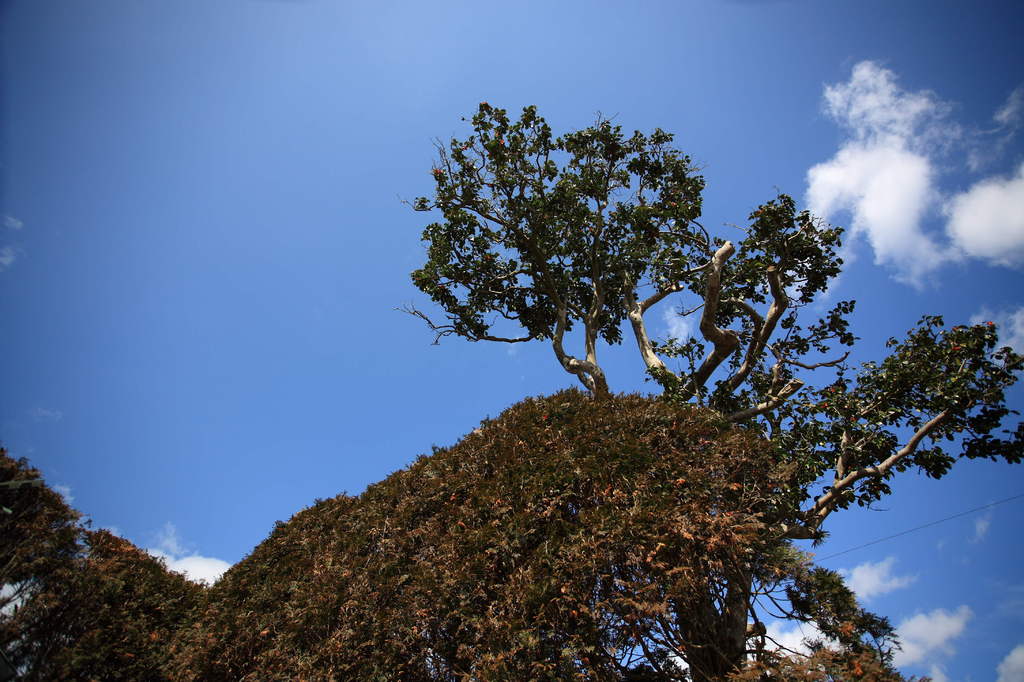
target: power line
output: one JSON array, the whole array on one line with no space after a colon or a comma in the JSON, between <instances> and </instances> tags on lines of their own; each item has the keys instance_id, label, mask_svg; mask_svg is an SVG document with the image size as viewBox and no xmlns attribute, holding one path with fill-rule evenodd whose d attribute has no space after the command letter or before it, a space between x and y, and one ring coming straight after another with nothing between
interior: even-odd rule
<instances>
[{"instance_id":1,"label":"power line","mask_svg":"<svg viewBox=\"0 0 1024 682\"><path fill-rule=\"evenodd\" d=\"M1024 492L1013 496L984 505L965 511L934 521L865 543L818 559L818 561L824 561L830 559L876 544L889 540L926 528L943 523L947 521L1015 500L1020 498L1024 498Z\"/></svg>"}]
</instances>

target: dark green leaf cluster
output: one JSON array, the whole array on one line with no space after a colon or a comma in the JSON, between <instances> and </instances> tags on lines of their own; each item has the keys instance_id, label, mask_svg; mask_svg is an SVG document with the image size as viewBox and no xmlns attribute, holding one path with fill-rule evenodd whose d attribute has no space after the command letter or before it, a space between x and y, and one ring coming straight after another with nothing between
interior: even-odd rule
<instances>
[{"instance_id":1,"label":"dark green leaf cluster","mask_svg":"<svg viewBox=\"0 0 1024 682\"><path fill-rule=\"evenodd\" d=\"M436 186L434 199L418 198L413 205L419 210L440 209L444 221L428 225L422 236L428 244L427 263L412 274L413 282L447 312L449 324L444 330L476 341L492 336L490 315L520 324L532 339L552 338L560 309L568 311L567 330L593 310L596 316L595 333L610 343L619 342L626 309L622 288L647 276L653 281L672 281L706 257L709 241L695 221L700 217L703 182L689 158L669 146L673 136L660 130L624 136L621 127L600 119L594 126L556 138L534 107L525 107L519 120L510 120L505 110L482 103L472 121L473 135L438 147L440 158L432 172Z\"/></svg>"},{"instance_id":2,"label":"dark green leaf cluster","mask_svg":"<svg viewBox=\"0 0 1024 682\"><path fill-rule=\"evenodd\" d=\"M868 505L890 492L888 481L898 472L916 468L934 479L945 475L958 457L998 459L1017 464L1024 453L1024 424L1012 430L1002 428L1003 419L1016 412L1006 406L1005 391L1014 384L1024 362L1009 348L997 348L998 339L994 323L944 328L942 317L926 316L903 340L889 339L890 354L880 363L866 363L855 375L842 369L832 383L801 394L801 398L782 410L789 426L774 439L781 447L806 463L807 484L834 468L836 481L824 491L841 488L819 511L846 507L853 503Z\"/></svg>"}]
</instances>

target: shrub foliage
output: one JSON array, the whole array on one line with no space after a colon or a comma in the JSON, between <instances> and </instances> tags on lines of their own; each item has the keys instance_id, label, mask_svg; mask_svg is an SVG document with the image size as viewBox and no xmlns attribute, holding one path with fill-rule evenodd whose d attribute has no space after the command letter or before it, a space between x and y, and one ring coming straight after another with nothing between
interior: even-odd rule
<instances>
[{"instance_id":1,"label":"shrub foliage","mask_svg":"<svg viewBox=\"0 0 1024 682\"><path fill-rule=\"evenodd\" d=\"M355 497L343 495L319 502L276 527L269 537L211 588L193 627L182 629L172 657L174 676L185 679L248 680L286 677L372 680L543 679L720 679L730 672L736 652L719 650L723 643L737 640L718 630L725 626L747 628L722 617L730 601L788 589L799 618L812 619L845 650L879 663L882 658L861 643L863 635L887 636L887 623L862 612L838 579L823 588L830 573L811 568L785 541L764 532L799 511L777 491L788 486L794 470L767 442L706 409L628 395L595 403L574 390L517 404L450 448L438 449ZM738 641L755 656L762 639L741 633ZM736 584L752 585L749 593L737 594Z\"/></svg>"},{"instance_id":2,"label":"shrub foliage","mask_svg":"<svg viewBox=\"0 0 1024 682\"><path fill-rule=\"evenodd\" d=\"M109 532L88 530L79 523L79 514L67 506L61 496L47 487L4 490L0 501L11 513L0 512L0 641L1 648L23 680L165 680L170 644L174 631L189 619L203 588L166 569L163 563ZM38 471L0 451L0 481L40 478Z\"/></svg>"}]
</instances>

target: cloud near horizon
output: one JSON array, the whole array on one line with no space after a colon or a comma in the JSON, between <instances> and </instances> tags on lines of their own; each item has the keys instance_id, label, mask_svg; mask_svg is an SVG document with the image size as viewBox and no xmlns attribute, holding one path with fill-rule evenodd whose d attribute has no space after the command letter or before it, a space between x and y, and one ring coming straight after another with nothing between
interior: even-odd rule
<instances>
[{"instance_id":1,"label":"cloud near horizon","mask_svg":"<svg viewBox=\"0 0 1024 682\"><path fill-rule=\"evenodd\" d=\"M168 521L158 534L156 547L145 549L150 555L162 559L170 570L184 574L190 581L213 585L232 564L217 558L207 557L187 552L178 534L176 527Z\"/></svg>"},{"instance_id":2,"label":"cloud near horizon","mask_svg":"<svg viewBox=\"0 0 1024 682\"><path fill-rule=\"evenodd\" d=\"M846 210L851 216L850 232L855 241L863 237L873 249L875 263L891 269L896 279L920 289L934 271L945 264L972 258L1007 267L1024 264L1024 215L1018 209L1024 199L1024 164L1013 177L991 177L980 180L964 192L946 198L937 186L938 160L967 138L964 128L950 119L951 106L929 91L909 92L900 87L895 73L870 60L855 64L849 81L824 87L825 112L847 133L833 158L808 169L806 200L811 211L827 220ZM1022 90L1016 89L994 117L1003 128L1015 127L1020 118ZM947 218L945 233L923 227L927 217ZM843 252L848 262L853 254L849 245Z\"/></svg>"}]
</instances>

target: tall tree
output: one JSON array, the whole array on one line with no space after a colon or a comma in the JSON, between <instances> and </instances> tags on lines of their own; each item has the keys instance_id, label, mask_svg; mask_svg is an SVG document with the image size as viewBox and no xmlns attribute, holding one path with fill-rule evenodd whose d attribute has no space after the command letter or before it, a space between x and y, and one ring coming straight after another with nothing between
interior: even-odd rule
<instances>
[{"instance_id":1,"label":"tall tree","mask_svg":"<svg viewBox=\"0 0 1024 682\"><path fill-rule=\"evenodd\" d=\"M671 401L700 403L770 439L780 461L793 463L799 473L792 486L779 492L801 508L798 516L771 529L782 539L819 538L828 515L852 505L868 505L888 494L892 476L915 467L934 479L944 476L958 458L986 458L1018 463L1024 453L1024 423L1008 429L1005 390L1016 381L1024 359L1008 347L1000 348L993 323L947 328L939 316L926 316L903 337L890 339L886 358L854 368L846 359L857 340L847 324L855 302L840 301L821 317L808 322L801 316L842 269L838 252L842 230L797 209L794 199L782 194L750 212L740 240L716 238L700 223L703 180L689 157L671 146L673 137L665 132L623 134L621 127L601 118L593 126L556 137L532 106L513 121L506 111L481 102L468 137L438 145L434 196L415 199L415 210L440 212L441 220L426 226L427 261L411 278L445 313L439 322L413 306L406 310L428 322L437 340L451 334L473 341L517 342L549 341L559 363L599 400L610 394L608 379L599 362L599 338L614 345L631 333L648 372ZM696 316L696 336L656 344L648 330L644 315L671 298L682 299L682 314ZM747 600L740 599L719 614L742 633ZM580 326L583 351L575 356L566 350L567 333ZM686 370L673 372L665 362L672 357ZM749 584L733 586L749 596Z\"/></svg>"}]
</instances>

